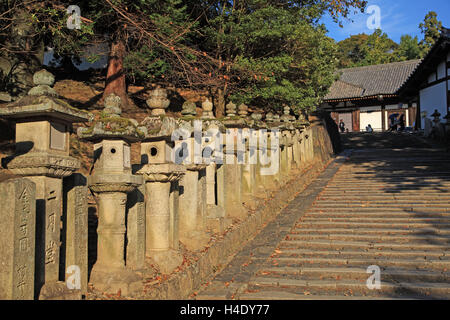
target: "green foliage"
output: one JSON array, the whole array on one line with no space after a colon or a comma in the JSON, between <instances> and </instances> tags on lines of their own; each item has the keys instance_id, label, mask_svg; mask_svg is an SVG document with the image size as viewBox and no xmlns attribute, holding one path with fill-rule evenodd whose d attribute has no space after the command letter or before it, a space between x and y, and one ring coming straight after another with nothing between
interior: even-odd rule
<instances>
[{"instance_id":1,"label":"green foliage","mask_svg":"<svg viewBox=\"0 0 450 320\"><path fill-rule=\"evenodd\" d=\"M401 38L400 44L394 53L395 54L398 61L403 61L415 59L418 59L422 57L422 51L417 36L413 37L409 35L402 35Z\"/></svg>"},{"instance_id":2,"label":"green foliage","mask_svg":"<svg viewBox=\"0 0 450 320\"><path fill-rule=\"evenodd\" d=\"M238 104L243 103L260 106L265 109L280 110L287 104L296 110L311 108L319 102L320 97L324 95L334 79L333 73L336 66L336 47L333 40L327 37L325 27L316 23L324 11L323 3L319 1L300 2L253 0L240 3L234 6L223 3L206 28L208 50L216 53L226 66L220 72L231 74L231 81L228 85L230 95L229 99Z\"/></svg>"},{"instance_id":3,"label":"green foliage","mask_svg":"<svg viewBox=\"0 0 450 320\"><path fill-rule=\"evenodd\" d=\"M339 57L339 66L343 68L381 64L396 62L414 59L418 59L422 57L422 51L417 38L409 35L403 35L399 44L388 38L388 36L379 29L371 35L361 34L352 36L338 43Z\"/></svg>"},{"instance_id":4,"label":"green foliage","mask_svg":"<svg viewBox=\"0 0 450 320\"><path fill-rule=\"evenodd\" d=\"M381 29L376 29L374 33L367 38L367 40L362 47L362 52L363 60L356 65L370 65L383 64L393 62L396 60L393 52L397 49L398 45L392 40L387 36L387 34L382 32Z\"/></svg>"},{"instance_id":5,"label":"green foliage","mask_svg":"<svg viewBox=\"0 0 450 320\"><path fill-rule=\"evenodd\" d=\"M186 68L190 62L203 63L200 53L213 58L208 71L210 81L203 84L206 89L222 88L224 93L237 103L243 102L269 109L281 109L285 104L298 109L312 108L326 92L334 79L334 72L337 62L337 47L333 40L327 37L325 28L318 22L324 14L329 14L337 22L347 17L354 11L362 11L367 3L363 0L247 0L238 1L224 0L110 0L98 1L44 0L31 3L30 8L25 13L38 39L54 49L55 55L65 61L77 60L82 57L92 62L99 58L99 53L86 50L92 45L100 42L109 43L119 40L125 43L127 52L123 61L128 80L141 84L166 80L178 85L186 74ZM80 6L83 19L81 30L71 30L66 27L67 17L66 9L71 3ZM21 0L7 0L8 3L21 3ZM192 74L198 68L187 69ZM7 21L0 20L6 25Z\"/></svg>"},{"instance_id":6,"label":"green foliage","mask_svg":"<svg viewBox=\"0 0 450 320\"><path fill-rule=\"evenodd\" d=\"M348 38L337 43L338 49L339 68L346 68L354 66L361 62L364 58L364 54L362 48L367 41L369 36L365 34L360 34L356 35L353 35Z\"/></svg>"},{"instance_id":7,"label":"green foliage","mask_svg":"<svg viewBox=\"0 0 450 320\"><path fill-rule=\"evenodd\" d=\"M153 80L160 77L166 73L171 66L163 59L158 54L157 50L152 50L146 46L145 46L135 51L130 51L124 60L124 66L127 71L127 75L133 82L138 83L144 83L150 80Z\"/></svg>"},{"instance_id":8,"label":"green foliage","mask_svg":"<svg viewBox=\"0 0 450 320\"><path fill-rule=\"evenodd\" d=\"M419 27L421 31L424 35L424 39L420 43L423 53L424 56L433 45L440 36L440 32L442 31L442 22L437 19L437 13L433 11L429 11L425 17L423 23L420 23Z\"/></svg>"}]
</instances>

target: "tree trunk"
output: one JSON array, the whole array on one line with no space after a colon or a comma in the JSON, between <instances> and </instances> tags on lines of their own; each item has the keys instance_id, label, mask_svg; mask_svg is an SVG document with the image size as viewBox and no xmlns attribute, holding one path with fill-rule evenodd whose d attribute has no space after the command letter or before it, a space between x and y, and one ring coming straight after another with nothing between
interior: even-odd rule
<instances>
[{"instance_id":1,"label":"tree trunk","mask_svg":"<svg viewBox=\"0 0 450 320\"><path fill-rule=\"evenodd\" d=\"M109 94L113 93L120 97L122 101L122 108L128 107L128 98L126 90L125 73L123 67L123 60L125 56L125 45L123 41L119 40L112 43L108 62L107 74L105 84L105 88L103 96L104 100Z\"/></svg>"},{"instance_id":2,"label":"tree trunk","mask_svg":"<svg viewBox=\"0 0 450 320\"><path fill-rule=\"evenodd\" d=\"M224 116L225 114L225 92L223 89L219 88L217 91L216 96L215 109L215 113L216 117L220 118Z\"/></svg>"}]
</instances>

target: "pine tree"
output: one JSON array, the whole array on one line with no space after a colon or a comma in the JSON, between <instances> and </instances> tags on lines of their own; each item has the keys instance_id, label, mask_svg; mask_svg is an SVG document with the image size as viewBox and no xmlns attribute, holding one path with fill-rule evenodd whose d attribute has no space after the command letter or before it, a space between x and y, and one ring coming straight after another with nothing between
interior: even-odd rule
<instances>
[{"instance_id":1,"label":"pine tree","mask_svg":"<svg viewBox=\"0 0 450 320\"><path fill-rule=\"evenodd\" d=\"M433 11L429 11L425 17L423 22L419 24L419 28L424 35L424 39L420 43L422 50L422 55L425 55L428 51L434 44L439 37L442 30L442 22L437 19L437 13Z\"/></svg>"}]
</instances>

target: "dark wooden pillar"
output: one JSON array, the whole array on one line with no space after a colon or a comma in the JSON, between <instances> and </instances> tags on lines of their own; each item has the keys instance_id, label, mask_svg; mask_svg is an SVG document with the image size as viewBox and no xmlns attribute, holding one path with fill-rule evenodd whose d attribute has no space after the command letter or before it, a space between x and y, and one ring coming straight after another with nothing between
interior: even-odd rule
<instances>
[{"instance_id":1,"label":"dark wooden pillar","mask_svg":"<svg viewBox=\"0 0 450 320\"><path fill-rule=\"evenodd\" d=\"M421 129L421 116L420 99L420 93L417 99L416 117L415 131Z\"/></svg>"},{"instance_id":2,"label":"dark wooden pillar","mask_svg":"<svg viewBox=\"0 0 450 320\"><path fill-rule=\"evenodd\" d=\"M355 132L359 132L360 130L360 110L358 109L352 111L352 123L353 131Z\"/></svg>"}]
</instances>

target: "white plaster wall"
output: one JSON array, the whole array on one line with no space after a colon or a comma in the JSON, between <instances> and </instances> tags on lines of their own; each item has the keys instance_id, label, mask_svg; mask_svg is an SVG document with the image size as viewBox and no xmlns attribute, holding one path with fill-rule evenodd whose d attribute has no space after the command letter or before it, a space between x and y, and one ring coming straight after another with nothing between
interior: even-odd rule
<instances>
[{"instance_id":1,"label":"white plaster wall","mask_svg":"<svg viewBox=\"0 0 450 320\"><path fill-rule=\"evenodd\" d=\"M361 112L360 115L360 131L366 132L366 126L371 125L374 131L382 131L382 112L380 111L374 111L372 112Z\"/></svg>"},{"instance_id":2,"label":"white plaster wall","mask_svg":"<svg viewBox=\"0 0 450 320\"><path fill-rule=\"evenodd\" d=\"M440 114L441 112L441 118L447 114L446 89L446 82L442 82L440 83L428 88L426 88L420 91L420 109L421 113L426 111L427 115L427 118L432 119L431 115L437 109ZM421 117L422 128L424 128L424 119Z\"/></svg>"}]
</instances>

